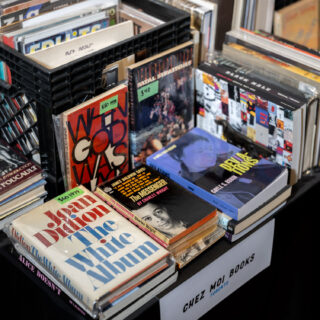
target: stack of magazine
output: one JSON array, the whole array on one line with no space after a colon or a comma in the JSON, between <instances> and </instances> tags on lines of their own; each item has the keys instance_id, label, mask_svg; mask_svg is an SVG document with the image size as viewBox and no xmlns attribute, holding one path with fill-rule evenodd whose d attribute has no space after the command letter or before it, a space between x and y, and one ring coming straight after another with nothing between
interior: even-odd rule
<instances>
[{"instance_id":1,"label":"stack of magazine","mask_svg":"<svg viewBox=\"0 0 320 320\"><path fill-rule=\"evenodd\" d=\"M39 165L32 161L27 159L19 150L12 147L7 143L0 139L0 228L2 229L5 223L6 223L29 210L42 204L47 194L45 190L45 184L46 184L43 171Z\"/></svg>"},{"instance_id":2,"label":"stack of magazine","mask_svg":"<svg viewBox=\"0 0 320 320\"><path fill-rule=\"evenodd\" d=\"M175 262L168 251L98 198L83 186L79 186L47 202L35 209L16 219L6 226L5 230L14 245L15 255L20 262L27 266L31 272L56 288L57 295L81 314L100 319L123 317L134 311L176 280Z\"/></svg>"}]
</instances>

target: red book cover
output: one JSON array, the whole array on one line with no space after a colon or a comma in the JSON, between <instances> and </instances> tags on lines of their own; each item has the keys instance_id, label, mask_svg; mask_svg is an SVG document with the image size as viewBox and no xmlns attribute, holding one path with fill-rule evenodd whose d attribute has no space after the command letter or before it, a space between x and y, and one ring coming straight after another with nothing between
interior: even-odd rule
<instances>
[{"instance_id":1,"label":"red book cover","mask_svg":"<svg viewBox=\"0 0 320 320\"><path fill-rule=\"evenodd\" d=\"M111 179L119 175L127 172L129 167L128 162L129 155L128 146L128 117L127 94L127 86L122 84L97 96L79 105L64 112L61 117L63 134L64 148L64 163L66 187L70 189L78 185L84 185L93 191L98 184Z\"/></svg>"}]
</instances>

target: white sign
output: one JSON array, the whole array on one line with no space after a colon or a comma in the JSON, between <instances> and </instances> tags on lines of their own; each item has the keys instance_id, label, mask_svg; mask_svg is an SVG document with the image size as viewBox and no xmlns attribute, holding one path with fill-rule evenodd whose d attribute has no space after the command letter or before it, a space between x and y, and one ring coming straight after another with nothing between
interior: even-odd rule
<instances>
[{"instance_id":1,"label":"white sign","mask_svg":"<svg viewBox=\"0 0 320 320\"><path fill-rule=\"evenodd\" d=\"M213 307L253 277L270 265L271 260L275 221L273 219L254 233L242 241L224 254L166 295L160 299L160 312L162 320L197 319L206 313Z\"/></svg>"}]
</instances>

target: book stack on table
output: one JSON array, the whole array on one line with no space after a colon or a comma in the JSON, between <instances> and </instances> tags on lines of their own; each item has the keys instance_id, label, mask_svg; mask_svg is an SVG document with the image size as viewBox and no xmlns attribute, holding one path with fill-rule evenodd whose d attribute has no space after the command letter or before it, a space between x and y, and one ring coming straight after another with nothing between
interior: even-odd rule
<instances>
[{"instance_id":1,"label":"book stack on table","mask_svg":"<svg viewBox=\"0 0 320 320\"><path fill-rule=\"evenodd\" d=\"M19 217L6 226L5 231L8 237L13 242L16 258L30 269L39 278L39 271L43 281L50 282L55 287L58 295L64 297L69 304L85 315L95 318L106 318L118 316L123 312L128 312L146 302L176 280L177 276L174 261L170 253L159 244L98 198L83 186L78 186Z\"/></svg>"},{"instance_id":2,"label":"book stack on table","mask_svg":"<svg viewBox=\"0 0 320 320\"><path fill-rule=\"evenodd\" d=\"M21 151L12 147L3 140L0 140L0 228L2 229L5 224L18 216L39 205L42 204L47 194L45 187L46 182L44 176L43 171L39 165L28 159L23 155Z\"/></svg>"}]
</instances>

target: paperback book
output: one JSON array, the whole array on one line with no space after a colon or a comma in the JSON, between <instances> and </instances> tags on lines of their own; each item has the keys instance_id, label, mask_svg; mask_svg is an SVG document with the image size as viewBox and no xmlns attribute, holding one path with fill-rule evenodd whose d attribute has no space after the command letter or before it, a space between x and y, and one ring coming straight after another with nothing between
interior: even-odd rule
<instances>
[{"instance_id":1,"label":"paperback book","mask_svg":"<svg viewBox=\"0 0 320 320\"><path fill-rule=\"evenodd\" d=\"M147 164L153 167L181 185L185 188L190 190L203 199L214 205L221 211L236 220L240 220L248 215L266 201L271 198L281 190L288 184L288 170L284 167L278 164L262 158L258 159L252 157L246 152L235 146L230 144L223 140L218 138L204 130L199 128L194 128L179 139L147 158Z\"/></svg>"},{"instance_id":2,"label":"paperback book","mask_svg":"<svg viewBox=\"0 0 320 320\"><path fill-rule=\"evenodd\" d=\"M132 159L131 163L134 167L145 163L146 156L154 152L182 135L194 126L194 118L193 113L194 109L193 76L193 43L190 41L151 57L136 63L128 67L129 112L130 116L130 155Z\"/></svg>"},{"instance_id":3,"label":"paperback book","mask_svg":"<svg viewBox=\"0 0 320 320\"><path fill-rule=\"evenodd\" d=\"M35 183L29 187L26 188L10 197L5 200L0 202L0 220L12 214L17 212L28 205L32 202L39 199L44 197L47 193L45 189L45 180L40 180L39 182Z\"/></svg>"},{"instance_id":4,"label":"paperback book","mask_svg":"<svg viewBox=\"0 0 320 320\"><path fill-rule=\"evenodd\" d=\"M216 229L218 221L215 207L206 202L158 172L145 165L143 165L138 168L132 170L125 175L119 177L109 182L104 183L98 186L96 193L98 196L116 209L120 213L139 227L171 252L182 267L199 253L222 237L224 232Z\"/></svg>"},{"instance_id":5,"label":"paperback book","mask_svg":"<svg viewBox=\"0 0 320 320\"><path fill-rule=\"evenodd\" d=\"M41 206L12 221L6 230L8 237L20 246L47 272L52 275L57 284L65 288L68 293L94 314L104 311L115 301L168 267L170 256L169 252L116 212L83 186L79 186L45 203Z\"/></svg>"},{"instance_id":6,"label":"paperback book","mask_svg":"<svg viewBox=\"0 0 320 320\"><path fill-rule=\"evenodd\" d=\"M270 152L269 159L290 169L290 183L294 185L302 175L306 134L314 135L314 126L310 127L311 132L306 132L307 128L306 116L309 98L295 90L286 90L256 76L242 72L240 68L234 68L232 60L225 63L203 63L196 70L196 105L197 127L204 129L219 138L224 138L224 127L217 123L216 119L224 119L237 131L254 142L268 148Z\"/></svg>"},{"instance_id":7,"label":"paperback book","mask_svg":"<svg viewBox=\"0 0 320 320\"><path fill-rule=\"evenodd\" d=\"M311 71L319 74L319 58L320 56L319 51L315 50L289 40L279 37L267 32L261 31L250 31L242 28L238 30L232 30L226 33L225 39L225 43L233 42L241 44L246 43L252 46L252 48L260 48L260 52L269 51L273 57L280 57L280 59L288 59L287 62L293 62L295 65L307 68Z\"/></svg>"},{"instance_id":8,"label":"paperback book","mask_svg":"<svg viewBox=\"0 0 320 320\"><path fill-rule=\"evenodd\" d=\"M63 143L60 147L60 157L65 176L65 185L68 190L80 184L87 186L90 190L94 191L97 185L105 181L110 180L119 175L127 172L129 167L129 151L127 89L127 85L121 84L85 102L66 111L59 115L55 122L58 124L56 132L60 133L57 137L58 142L63 139Z\"/></svg>"}]
</instances>

